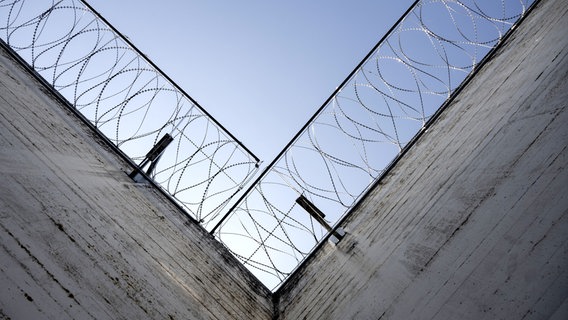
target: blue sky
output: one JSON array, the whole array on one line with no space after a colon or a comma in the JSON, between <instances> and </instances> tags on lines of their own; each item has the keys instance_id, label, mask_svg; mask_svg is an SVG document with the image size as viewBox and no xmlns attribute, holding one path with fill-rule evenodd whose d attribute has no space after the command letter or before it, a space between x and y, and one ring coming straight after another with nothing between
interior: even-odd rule
<instances>
[{"instance_id":1,"label":"blue sky","mask_svg":"<svg viewBox=\"0 0 568 320\"><path fill-rule=\"evenodd\" d=\"M196 1L166 0L159 2L124 0L120 1L88 0L87 2L98 11L233 134L266 163L271 161L284 146L410 5L413 1L362 0L358 1Z\"/></svg>"}]
</instances>

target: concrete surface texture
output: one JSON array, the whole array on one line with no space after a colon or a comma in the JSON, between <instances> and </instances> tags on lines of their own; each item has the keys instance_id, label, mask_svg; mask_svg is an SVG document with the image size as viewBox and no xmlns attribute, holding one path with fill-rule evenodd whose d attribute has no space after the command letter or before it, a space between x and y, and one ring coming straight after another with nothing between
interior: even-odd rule
<instances>
[{"instance_id":1,"label":"concrete surface texture","mask_svg":"<svg viewBox=\"0 0 568 320\"><path fill-rule=\"evenodd\" d=\"M568 319L568 100L568 3L563 0L543 0L421 138L341 225L348 233L337 246L326 243L275 293L270 293L217 242L152 186L134 183L126 174L132 169L4 50L0 51L0 311L1 319Z\"/></svg>"},{"instance_id":2,"label":"concrete surface texture","mask_svg":"<svg viewBox=\"0 0 568 320\"><path fill-rule=\"evenodd\" d=\"M327 244L308 261L277 294L281 319L568 319L568 2L560 0L543 0L512 35L492 59L473 79L428 131L342 225L348 234L337 247Z\"/></svg>"},{"instance_id":3,"label":"concrete surface texture","mask_svg":"<svg viewBox=\"0 0 568 320\"><path fill-rule=\"evenodd\" d=\"M132 169L129 164L123 161L65 106L56 99L2 49L0 58L0 319L269 319L274 311L269 291L265 288L205 230L185 217L170 201L150 185L134 183L127 175Z\"/></svg>"}]
</instances>

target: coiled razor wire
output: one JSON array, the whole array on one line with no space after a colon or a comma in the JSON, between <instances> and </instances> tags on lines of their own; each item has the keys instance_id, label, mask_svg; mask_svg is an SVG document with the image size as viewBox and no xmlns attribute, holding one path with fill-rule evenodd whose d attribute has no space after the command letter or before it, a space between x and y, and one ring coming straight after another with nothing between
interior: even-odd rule
<instances>
[{"instance_id":1,"label":"coiled razor wire","mask_svg":"<svg viewBox=\"0 0 568 320\"><path fill-rule=\"evenodd\" d=\"M224 208L257 170L258 159L227 132L194 101L148 60L126 39L109 25L85 3L75 0L45 1L17 0L0 0L0 38L114 144L133 160L138 162L144 159L147 152L167 133L175 138L159 159L151 177L197 220L206 227L219 219Z\"/></svg>"},{"instance_id":2,"label":"coiled razor wire","mask_svg":"<svg viewBox=\"0 0 568 320\"><path fill-rule=\"evenodd\" d=\"M491 50L500 43L504 36L526 12L533 0L425 0L416 2L338 89L331 96L293 140L214 229L213 234L223 243L260 279L271 289L282 283L329 231L295 202L301 195L323 212L329 224L333 225L353 206L418 133L424 129L429 120Z\"/></svg>"},{"instance_id":3,"label":"coiled razor wire","mask_svg":"<svg viewBox=\"0 0 568 320\"><path fill-rule=\"evenodd\" d=\"M234 139L190 98L149 62L122 37L80 1L64 0L39 5L29 0L0 0L1 38L67 99L104 134L134 160L142 160L146 151L167 132L175 137L174 145L167 148L159 163L153 178L174 197L270 289L279 286L327 234L328 230L308 214L295 200L301 196L317 206L331 226L340 220L427 124L429 120L515 24L536 0L417 0L361 63L232 207L225 213L223 209L247 182L258 167L258 160Z\"/></svg>"}]
</instances>

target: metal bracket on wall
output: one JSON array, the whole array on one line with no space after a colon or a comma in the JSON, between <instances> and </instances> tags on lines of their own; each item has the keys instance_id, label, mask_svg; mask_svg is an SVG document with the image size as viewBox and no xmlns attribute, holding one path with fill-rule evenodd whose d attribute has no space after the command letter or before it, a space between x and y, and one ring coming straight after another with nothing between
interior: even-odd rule
<instances>
[{"instance_id":1,"label":"metal bracket on wall","mask_svg":"<svg viewBox=\"0 0 568 320\"><path fill-rule=\"evenodd\" d=\"M150 167L146 170L146 176L151 176L159 160L167 146L173 141L173 137L169 134L166 133L152 148L147 154L144 159L140 164L129 176L131 178L136 182L141 182L145 181L145 177L141 173L144 167L150 162Z\"/></svg>"},{"instance_id":2,"label":"metal bracket on wall","mask_svg":"<svg viewBox=\"0 0 568 320\"><path fill-rule=\"evenodd\" d=\"M331 233L331 237L329 239L332 243L336 244L343 239L345 235L345 231L341 228L333 229L324 218L325 218L325 214L311 202L303 195L300 195L295 201L304 209L317 221L329 232Z\"/></svg>"}]
</instances>

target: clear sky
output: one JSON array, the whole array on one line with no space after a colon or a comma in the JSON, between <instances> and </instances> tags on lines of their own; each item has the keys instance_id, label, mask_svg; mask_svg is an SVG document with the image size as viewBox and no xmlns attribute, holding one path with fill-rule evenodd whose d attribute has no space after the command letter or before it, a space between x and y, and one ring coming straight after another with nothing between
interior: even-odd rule
<instances>
[{"instance_id":1,"label":"clear sky","mask_svg":"<svg viewBox=\"0 0 568 320\"><path fill-rule=\"evenodd\" d=\"M314 1L299 0L277 1L273 0L227 1L161 0L159 6L153 1L127 0L116 1L102 0L86 0L114 26L125 35L160 68L264 162L269 163L410 5L412 0L348 0Z\"/></svg>"}]
</instances>

